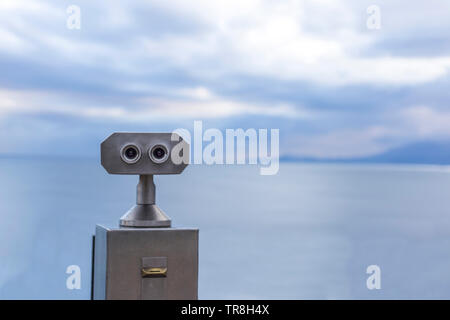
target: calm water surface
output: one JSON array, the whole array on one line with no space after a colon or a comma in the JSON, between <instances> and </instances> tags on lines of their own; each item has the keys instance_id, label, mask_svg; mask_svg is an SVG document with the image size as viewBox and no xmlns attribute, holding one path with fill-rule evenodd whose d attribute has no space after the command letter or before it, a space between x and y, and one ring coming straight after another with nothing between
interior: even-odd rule
<instances>
[{"instance_id":1,"label":"calm water surface","mask_svg":"<svg viewBox=\"0 0 450 320\"><path fill-rule=\"evenodd\" d=\"M258 168L250 166L209 167L191 166L180 176L156 177L158 205L172 218L174 227L200 227L200 256L199 297L205 299L255 299L440 298L450 299L450 169L445 167L411 166L296 164L282 163L277 176L260 176ZM90 298L91 238L96 224L117 225L119 217L134 204L137 176L108 176L95 160L0 159L0 299L86 299ZM82 269L82 290L67 290L66 285L66 267L75 264ZM366 285L366 267L373 264L380 265L382 274L381 290L367 290Z\"/></svg>"}]
</instances>

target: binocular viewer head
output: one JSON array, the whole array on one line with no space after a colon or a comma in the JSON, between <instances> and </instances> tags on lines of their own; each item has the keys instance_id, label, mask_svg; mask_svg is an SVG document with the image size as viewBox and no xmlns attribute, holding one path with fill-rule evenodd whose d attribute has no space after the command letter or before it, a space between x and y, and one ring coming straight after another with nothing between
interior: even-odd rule
<instances>
[{"instance_id":1,"label":"binocular viewer head","mask_svg":"<svg viewBox=\"0 0 450 320\"><path fill-rule=\"evenodd\" d=\"M171 227L171 220L155 203L155 186L153 180L153 175L180 174L188 165L187 161L181 161L184 159L189 159L189 144L178 135L174 133L132 133L125 132L121 133L114 133L101 143L101 164L109 174L140 175L139 182L137 189L137 196L136 205L129 210L120 220L120 226L125 227Z\"/></svg>"},{"instance_id":2,"label":"binocular viewer head","mask_svg":"<svg viewBox=\"0 0 450 320\"><path fill-rule=\"evenodd\" d=\"M189 152L188 144L178 135L174 133L114 133L105 140L101 145L101 164L109 174L124 174L149 175L172 174L179 174L185 169L188 164L183 162L177 163L173 161L172 152ZM174 149L175 145L180 147ZM180 157L182 155L176 154Z\"/></svg>"}]
</instances>

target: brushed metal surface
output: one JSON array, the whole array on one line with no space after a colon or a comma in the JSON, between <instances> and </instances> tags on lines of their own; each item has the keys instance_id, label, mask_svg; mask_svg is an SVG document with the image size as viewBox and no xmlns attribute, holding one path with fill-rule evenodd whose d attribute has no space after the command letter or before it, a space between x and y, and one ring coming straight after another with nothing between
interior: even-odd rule
<instances>
[{"instance_id":1,"label":"brushed metal surface","mask_svg":"<svg viewBox=\"0 0 450 320\"><path fill-rule=\"evenodd\" d=\"M120 226L127 227L171 227L171 220L158 206L154 204L150 205L136 205L120 218Z\"/></svg>"},{"instance_id":2,"label":"brushed metal surface","mask_svg":"<svg viewBox=\"0 0 450 320\"><path fill-rule=\"evenodd\" d=\"M118 132L111 135L101 143L101 164L109 174L130 174L143 175L166 174L180 174L186 167L188 163L174 164L170 156L164 163L156 163L152 161L148 153L155 145L165 145L170 154L174 146L180 143L185 146L182 152L189 152L189 145L178 135L179 141L171 141L172 133L138 133ZM124 162L121 156L122 148L127 145L133 145L139 148L140 152L140 159L135 163L131 164Z\"/></svg>"},{"instance_id":3,"label":"brushed metal surface","mask_svg":"<svg viewBox=\"0 0 450 320\"><path fill-rule=\"evenodd\" d=\"M92 289L93 293L92 295L94 300L102 300L106 299L106 280L107 258L107 229L103 227L97 225L94 240L94 269L93 276L94 278L92 282L94 287Z\"/></svg>"},{"instance_id":4,"label":"brushed metal surface","mask_svg":"<svg viewBox=\"0 0 450 320\"><path fill-rule=\"evenodd\" d=\"M97 226L95 240L94 299L198 299L198 229L154 228L141 229L133 228L108 228L101 226ZM166 277L143 278L141 272L147 260L147 265L151 265L149 260L165 256L167 268ZM157 259L153 261L156 268L165 265L156 263Z\"/></svg>"},{"instance_id":5,"label":"brushed metal surface","mask_svg":"<svg viewBox=\"0 0 450 320\"><path fill-rule=\"evenodd\" d=\"M155 185L153 179L153 175L140 175L139 178L139 182L137 186L137 192L136 203L139 205L151 204L155 204Z\"/></svg>"},{"instance_id":6,"label":"brushed metal surface","mask_svg":"<svg viewBox=\"0 0 450 320\"><path fill-rule=\"evenodd\" d=\"M141 274L142 278L141 283L141 298L144 297L147 299L158 300L167 299L168 294L167 289L168 289L166 276L167 277L168 268L167 257L143 257L142 260L142 267ZM156 269L164 270L164 273L154 274L149 275L145 270L151 270Z\"/></svg>"}]
</instances>

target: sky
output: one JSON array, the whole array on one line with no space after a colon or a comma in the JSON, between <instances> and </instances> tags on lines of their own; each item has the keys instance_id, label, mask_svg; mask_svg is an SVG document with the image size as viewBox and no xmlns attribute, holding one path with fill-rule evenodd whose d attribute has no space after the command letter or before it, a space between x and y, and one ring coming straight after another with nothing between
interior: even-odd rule
<instances>
[{"instance_id":1,"label":"sky","mask_svg":"<svg viewBox=\"0 0 450 320\"><path fill-rule=\"evenodd\" d=\"M450 2L443 0L418 1L310 0L287 1L227 0L86 1L0 0L0 154L97 156L100 142L113 131L171 131L177 128L192 129L194 120L203 120L205 128L273 128L280 129L280 156L326 159L348 159L374 156L405 146L424 141L450 141L450 18ZM73 28L73 4L80 9L80 28Z\"/></svg>"}]
</instances>

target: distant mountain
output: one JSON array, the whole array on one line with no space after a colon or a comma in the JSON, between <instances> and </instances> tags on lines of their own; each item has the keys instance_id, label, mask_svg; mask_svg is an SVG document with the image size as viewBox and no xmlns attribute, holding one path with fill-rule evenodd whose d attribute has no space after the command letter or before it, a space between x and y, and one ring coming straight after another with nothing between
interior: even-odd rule
<instances>
[{"instance_id":1,"label":"distant mountain","mask_svg":"<svg viewBox=\"0 0 450 320\"><path fill-rule=\"evenodd\" d=\"M425 141L407 145L393 149L381 154L369 157L361 158L335 159L321 159L309 158L293 157L289 156L280 158L282 161L293 162L301 161L304 162L322 162L345 163L394 163L417 164L450 164L450 141L441 142L431 141Z\"/></svg>"},{"instance_id":2,"label":"distant mountain","mask_svg":"<svg viewBox=\"0 0 450 320\"><path fill-rule=\"evenodd\" d=\"M421 142L408 145L390 150L382 154L362 159L364 161L386 163L402 163L425 164L450 164L450 141L438 142L427 141L425 142Z\"/></svg>"}]
</instances>

